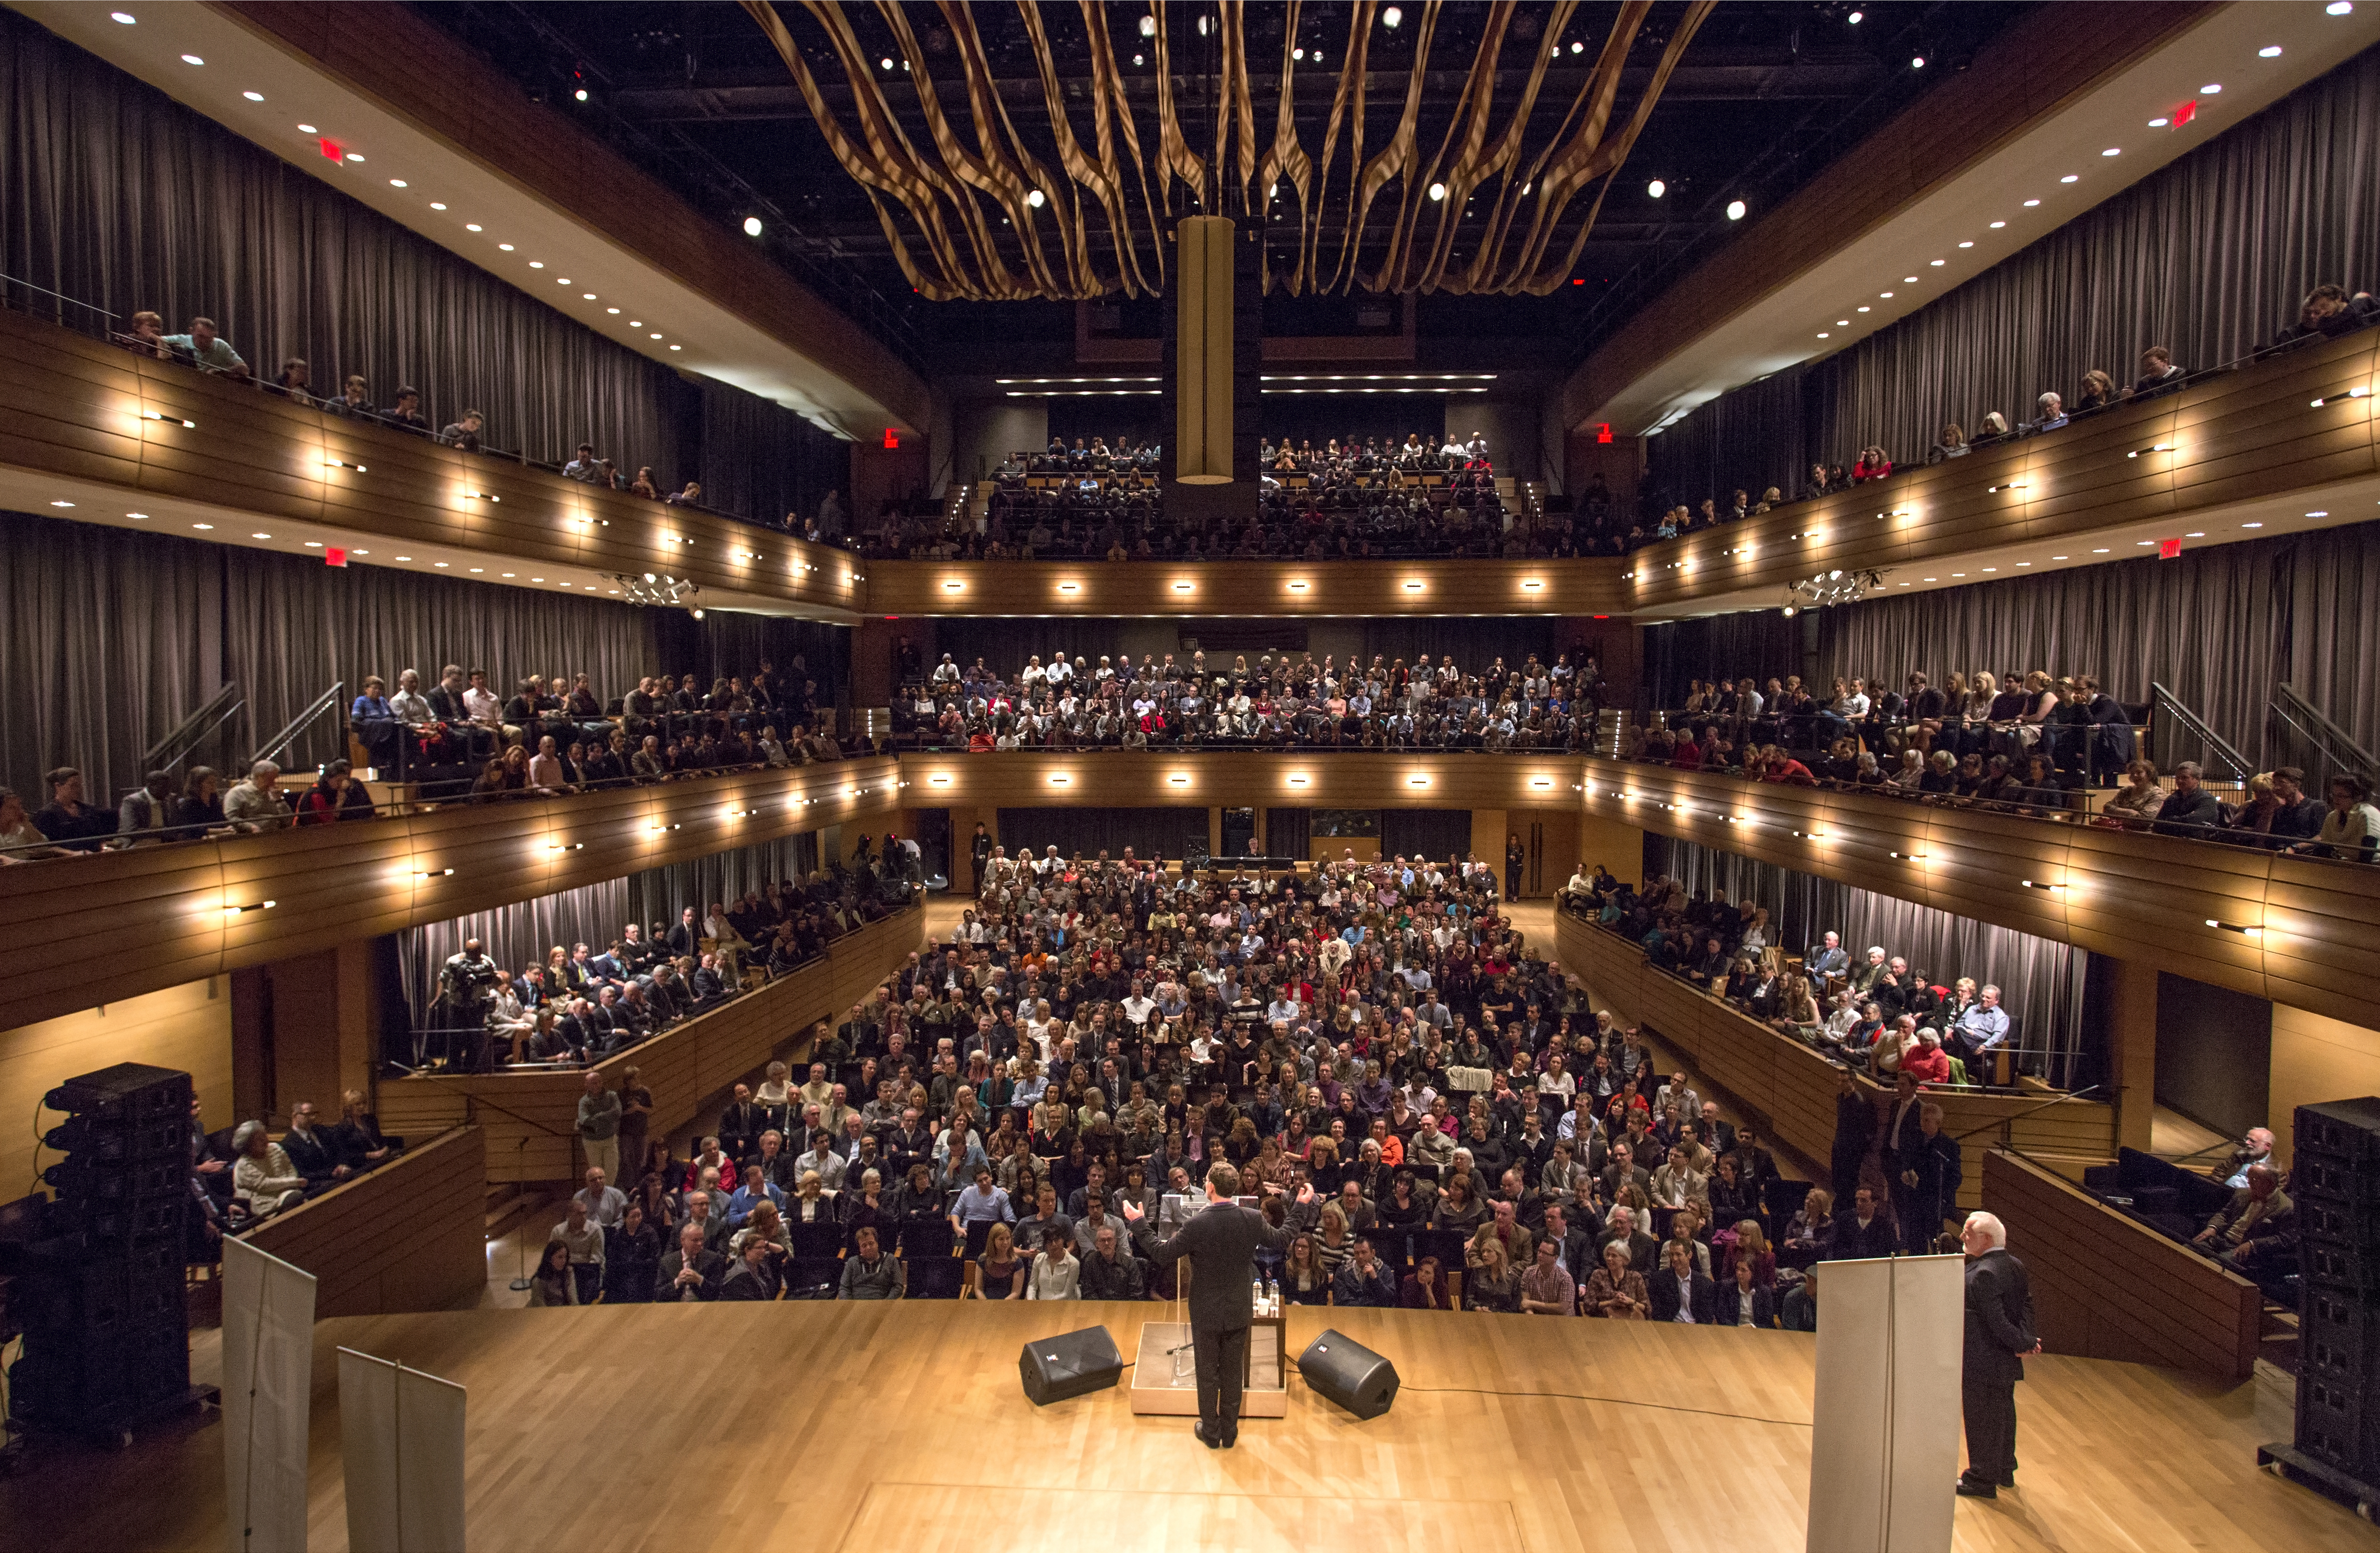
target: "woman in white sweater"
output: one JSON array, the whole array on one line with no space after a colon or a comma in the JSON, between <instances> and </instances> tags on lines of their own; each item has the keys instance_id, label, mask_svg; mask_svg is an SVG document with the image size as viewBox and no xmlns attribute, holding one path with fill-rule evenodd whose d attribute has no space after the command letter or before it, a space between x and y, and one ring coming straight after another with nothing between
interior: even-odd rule
<instances>
[{"instance_id":1,"label":"woman in white sweater","mask_svg":"<svg viewBox=\"0 0 2380 1553\"><path fill-rule=\"evenodd\" d=\"M280 1145L273 1141L262 1122L251 1121L241 1124L235 1134L234 1195L249 1199L251 1214L260 1219L304 1202L306 1183Z\"/></svg>"},{"instance_id":2,"label":"woman in white sweater","mask_svg":"<svg viewBox=\"0 0 2380 1553\"><path fill-rule=\"evenodd\" d=\"M1069 1234L1054 1231L1045 1236L1040 1251L1033 1262L1026 1297L1032 1300L1079 1300L1080 1263L1073 1253Z\"/></svg>"}]
</instances>

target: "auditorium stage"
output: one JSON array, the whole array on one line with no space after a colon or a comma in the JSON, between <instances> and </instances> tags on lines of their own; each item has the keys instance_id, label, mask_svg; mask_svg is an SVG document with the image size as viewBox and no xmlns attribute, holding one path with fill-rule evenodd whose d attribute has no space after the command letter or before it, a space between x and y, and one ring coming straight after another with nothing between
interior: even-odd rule
<instances>
[{"instance_id":1,"label":"auditorium stage","mask_svg":"<svg viewBox=\"0 0 2380 1553\"><path fill-rule=\"evenodd\" d=\"M310 1547L346 1548L334 1348L346 1343L468 1386L472 1553L613 1549L892 1553L1172 1549L1690 1553L1802 1553L1814 1339L1790 1334L1423 1312L1291 1310L1292 1353L1330 1324L1393 1358L1406 1385L1388 1416L1360 1424L1292 1381L1288 1418L1245 1425L1236 1451L1207 1451L1184 1420L1133 1416L1122 1389L1035 1410L1020 1390L1015 1357L1026 1339L1105 1320L1126 1355L1162 1305L922 1303L481 1311L327 1320L317 1329ZM2256 1471L2254 1446L2287 1434L2287 1405L2251 1384L2228 1390L2143 1366L2045 1357L2020 1391L2022 1487L1993 1503L1959 1502L1961 1550L2380 1549L2380 1532L2342 1508ZM225 1545L219 1424L40 1464L0 1485L0 1519L9 1547L219 1550Z\"/></svg>"}]
</instances>

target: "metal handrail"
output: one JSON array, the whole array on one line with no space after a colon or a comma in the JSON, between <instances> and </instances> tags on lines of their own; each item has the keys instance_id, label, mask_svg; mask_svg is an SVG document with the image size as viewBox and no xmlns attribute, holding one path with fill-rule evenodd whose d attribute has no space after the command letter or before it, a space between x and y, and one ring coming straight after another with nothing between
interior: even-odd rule
<instances>
[{"instance_id":1,"label":"metal handrail","mask_svg":"<svg viewBox=\"0 0 2380 1553\"><path fill-rule=\"evenodd\" d=\"M244 707L237 683L229 681L143 754L141 761L143 771L159 770L173 770ZM202 732L191 733L196 724L212 718ZM163 759L168 750L176 750L172 760Z\"/></svg>"},{"instance_id":2,"label":"metal handrail","mask_svg":"<svg viewBox=\"0 0 2380 1553\"><path fill-rule=\"evenodd\" d=\"M2162 706L2170 710L2185 730L2197 737L2220 758L2224 760L2243 783L2252 773L2252 766L2240 753L2218 734L2172 691L2158 682L2152 681L2152 709Z\"/></svg>"},{"instance_id":3,"label":"metal handrail","mask_svg":"<svg viewBox=\"0 0 2380 1553\"><path fill-rule=\"evenodd\" d=\"M251 769L258 760L277 759L309 725L326 711L337 709L344 697L345 681L336 682L310 703L251 757L249 763ZM347 723L343 711L337 719L343 733Z\"/></svg>"},{"instance_id":4,"label":"metal handrail","mask_svg":"<svg viewBox=\"0 0 2380 1553\"><path fill-rule=\"evenodd\" d=\"M2307 737L2338 768L2366 773L2380 770L2380 761L2292 686L2285 682L2276 685L2278 699L2270 705L2274 713ZM2341 758L2340 747L2353 759ZM2299 721L2300 716L2313 726L2309 727Z\"/></svg>"}]
</instances>

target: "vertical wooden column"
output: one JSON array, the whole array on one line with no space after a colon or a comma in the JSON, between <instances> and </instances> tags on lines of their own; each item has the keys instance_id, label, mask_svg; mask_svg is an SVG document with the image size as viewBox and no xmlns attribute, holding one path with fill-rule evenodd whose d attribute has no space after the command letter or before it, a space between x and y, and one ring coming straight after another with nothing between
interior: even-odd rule
<instances>
[{"instance_id":1,"label":"vertical wooden column","mask_svg":"<svg viewBox=\"0 0 2380 1553\"><path fill-rule=\"evenodd\" d=\"M2117 1141L2122 1146L2144 1151L2150 1149L2155 1106L2157 1033L2158 974L2153 965L2118 959L2109 1041L2109 1084L2117 1111Z\"/></svg>"}]
</instances>

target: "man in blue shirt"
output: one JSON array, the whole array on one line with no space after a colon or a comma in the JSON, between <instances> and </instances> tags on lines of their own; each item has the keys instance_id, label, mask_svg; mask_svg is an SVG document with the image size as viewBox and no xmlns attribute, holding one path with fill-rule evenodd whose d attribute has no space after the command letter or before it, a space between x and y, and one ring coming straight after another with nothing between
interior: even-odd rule
<instances>
[{"instance_id":1,"label":"man in blue shirt","mask_svg":"<svg viewBox=\"0 0 2380 1553\"><path fill-rule=\"evenodd\" d=\"M951 1221L954 1231L964 1236L969 1224L978 1222L1014 1222L1015 1215L1006 1191L994 1184L993 1171L987 1166L977 1169L972 1186L959 1193L951 1212Z\"/></svg>"},{"instance_id":2,"label":"man in blue shirt","mask_svg":"<svg viewBox=\"0 0 2380 1553\"><path fill-rule=\"evenodd\" d=\"M1999 1008L2000 989L1996 986L1986 986L1980 989L1979 1001L1966 1010L1960 1017L1957 1028L1968 1051L1965 1061L1973 1061L2006 1041L2010 1027L2009 1016Z\"/></svg>"},{"instance_id":3,"label":"man in blue shirt","mask_svg":"<svg viewBox=\"0 0 2380 1553\"><path fill-rule=\"evenodd\" d=\"M745 1173L736 1189L728 1198L727 1223L731 1230L741 1229L758 1204L765 1198L776 1207L781 1216L785 1212L787 1201L783 1192L762 1171L755 1171Z\"/></svg>"},{"instance_id":4,"label":"man in blue shirt","mask_svg":"<svg viewBox=\"0 0 2380 1553\"><path fill-rule=\"evenodd\" d=\"M166 346L189 354L200 370L210 372L232 372L243 375L248 371L247 364L232 347L217 334L215 323L211 319L200 317L192 319L188 333L164 337Z\"/></svg>"}]
</instances>

